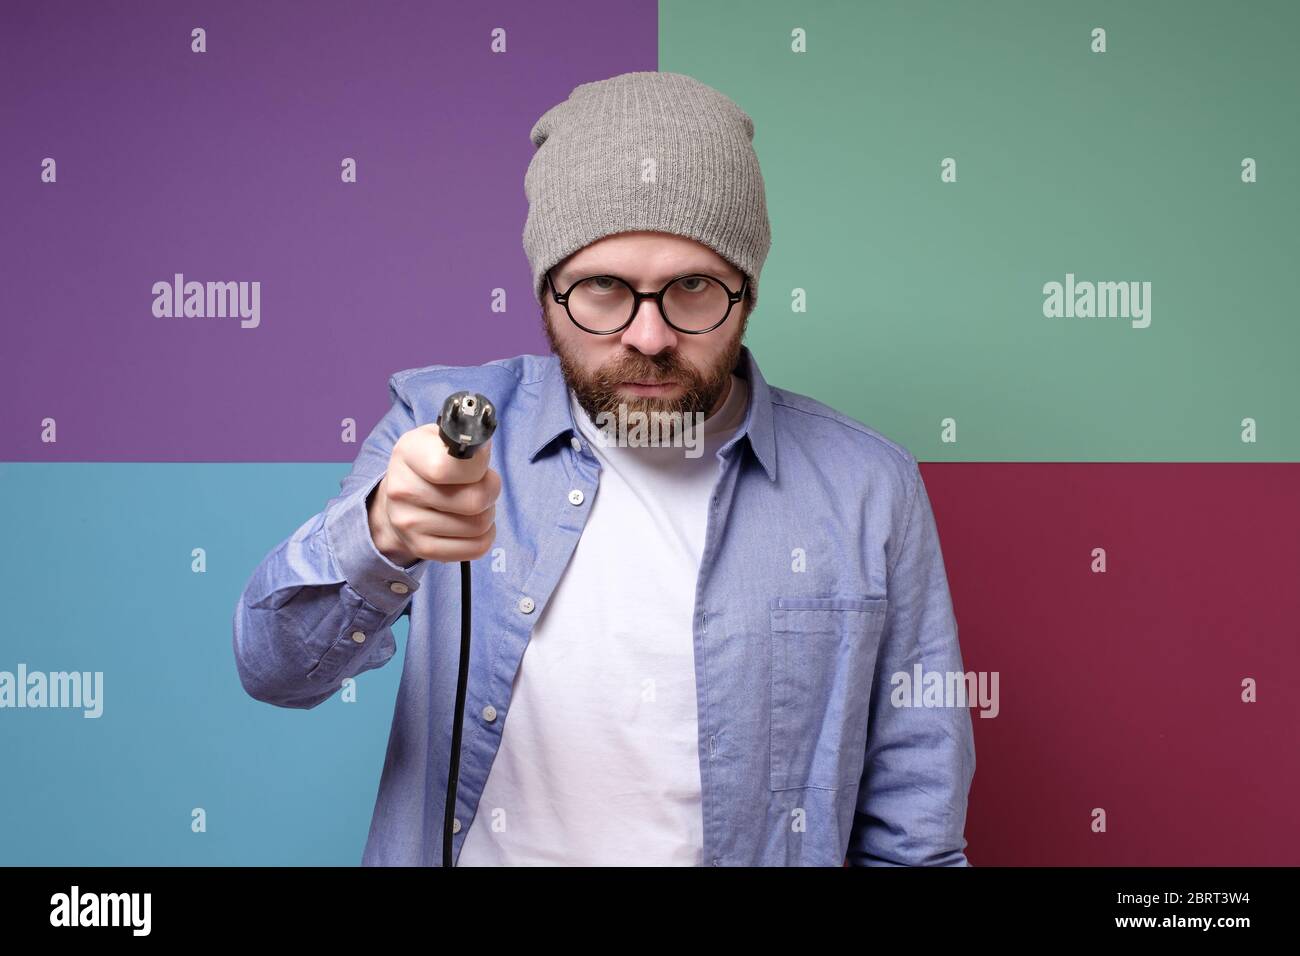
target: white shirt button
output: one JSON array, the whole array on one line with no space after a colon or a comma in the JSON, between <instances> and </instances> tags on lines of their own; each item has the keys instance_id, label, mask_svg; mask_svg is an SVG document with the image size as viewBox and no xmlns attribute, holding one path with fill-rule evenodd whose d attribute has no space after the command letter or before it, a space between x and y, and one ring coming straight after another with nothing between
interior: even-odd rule
<instances>
[{"instance_id":1,"label":"white shirt button","mask_svg":"<svg viewBox=\"0 0 1300 956\"><path fill-rule=\"evenodd\" d=\"M492 705L488 705L483 708L482 713L483 718L489 722L495 721L497 714L496 710Z\"/></svg>"},{"instance_id":2,"label":"white shirt button","mask_svg":"<svg viewBox=\"0 0 1300 956\"><path fill-rule=\"evenodd\" d=\"M581 451L582 447L582 443L578 437L575 436L571 438L571 444L572 448L576 451Z\"/></svg>"},{"instance_id":3,"label":"white shirt button","mask_svg":"<svg viewBox=\"0 0 1300 956\"><path fill-rule=\"evenodd\" d=\"M358 630L353 632L350 636L355 643L360 644L366 640L366 634L363 632Z\"/></svg>"},{"instance_id":4,"label":"white shirt button","mask_svg":"<svg viewBox=\"0 0 1300 956\"><path fill-rule=\"evenodd\" d=\"M529 597L522 597L518 603L518 609L525 614L530 613L534 610L535 606L533 599Z\"/></svg>"},{"instance_id":5,"label":"white shirt button","mask_svg":"<svg viewBox=\"0 0 1300 956\"><path fill-rule=\"evenodd\" d=\"M574 489L569 492L568 497L569 502L576 506L581 505L584 499L584 493L579 489Z\"/></svg>"},{"instance_id":6,"label":"white shirt button","mask_svg":"<svg viewBox=\"0 0 1300 956\"><path fill-rule=\"evenodd\" d=\"M452 833L458 833L461 828L461 824L459 820L454 818L453 820Z\"/></svg>"},{"instance_id":7,"label":"white shirt button","mask_svg":"<svg viewBox=\"0 0 1300 956\"><path fill-rule=\"evenodd\" d=\"M401 595L407 594L410 589L404 582L395 581L390 583L390 590L395 593Z\"/></svg>"}]
</instances>

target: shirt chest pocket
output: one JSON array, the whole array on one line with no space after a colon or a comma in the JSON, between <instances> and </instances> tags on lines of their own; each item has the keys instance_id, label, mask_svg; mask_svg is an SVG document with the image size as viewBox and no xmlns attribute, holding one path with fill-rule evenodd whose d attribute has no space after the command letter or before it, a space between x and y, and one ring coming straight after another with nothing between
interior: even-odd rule
<instances>
[{"instance_id":1,"label":"shirt chest pocket","mask_svg":"<svg viewBox=\"0 0 1300 956\"><path fill-rule=\"evenodd\" d=\"M770 788L774 790L806 788L837 789L857 783L864 761L874 669L888 601L884 598L828 597L824 598L772 598L769 603L771 673Z\"/></svg>"}]
</instances>

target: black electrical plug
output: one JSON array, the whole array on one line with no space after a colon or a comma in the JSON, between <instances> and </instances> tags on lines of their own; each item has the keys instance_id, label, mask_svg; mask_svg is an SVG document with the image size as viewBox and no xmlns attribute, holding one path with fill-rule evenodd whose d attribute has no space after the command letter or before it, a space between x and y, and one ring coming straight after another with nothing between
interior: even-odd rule
<instances>
[{"instance_id":1,"label":"black electrical plug","mask_svg":"<svg viewBox=\"0 0 1300 956\"><path fill-rule=\"evenodd\" d=\"M436 421L440 434L451 456L460 459L469 459L494 433L497 423L494 407L486 397L463 389L448 397Z\"/></svg>"}]
</instances>

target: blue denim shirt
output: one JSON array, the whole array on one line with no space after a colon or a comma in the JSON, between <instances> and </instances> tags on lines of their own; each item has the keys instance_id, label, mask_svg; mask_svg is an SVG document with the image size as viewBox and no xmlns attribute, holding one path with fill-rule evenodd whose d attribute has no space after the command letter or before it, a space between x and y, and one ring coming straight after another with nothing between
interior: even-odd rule
<instances>
[{"instance_id":1,"label":"blue denim shirt","mask_svg":"<svg viewBox=\"0 0 1300 956\"><path fill-rule=\"evenodd\" d=\"M901 672L962 672L957 631L934 517L915 457L880 433L810 398L766 384L747 346L734 370L749 379L749 404L742 427L718 450L718 472L695 594L694 630L704 861L719 865L966 865L964 823L976 758L967 706L895 707L890 679ZM510 713L512 686L528 640L581 536L600 478L600 464L573 422L566 384L555 356L522 355L473 367L435 365L397 372L389 380L392 406L365 441L339 495L264 558L251 576L234 612L233 649L242 685L253 698L284 707L313 708L338 691L343 680L387 663L397 650L391 627L403 613L411 620L386 760L362 863L366 865L439 865L460 637L460 565L425 560L403 569L378 552L369 533L366 499L384 475L395 440L409 429L435 421L448 394L463 389L484 393L498 408L491 463L503 479L492 552L472 564L472 642L453 852L460 853Z\"/></svg>"}]
</instances>

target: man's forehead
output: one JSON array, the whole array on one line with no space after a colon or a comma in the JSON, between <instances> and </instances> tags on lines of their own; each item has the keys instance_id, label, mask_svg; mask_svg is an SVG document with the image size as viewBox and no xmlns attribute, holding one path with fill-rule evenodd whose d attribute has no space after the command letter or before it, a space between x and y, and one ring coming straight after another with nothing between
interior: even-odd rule
<instances>
[{"instance_id":1,"label":"man's forehead","mask_svg":"<svg viewBox=\"0 0 1300 956\"><path fill-rule=\"evenodd\" d=\"M665 281L679 275L696 272L723 277L734 277L740 272L719 256L706 250L690 253L661 262L649 263L644 255L598 250L583 250L562 263L558 269L559 275L570 276L580 274L609 273L632 279L647 281Z\"/></svg>"}]
</instances>

